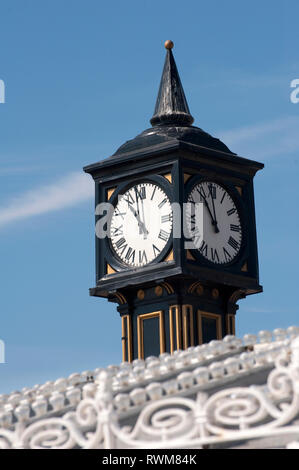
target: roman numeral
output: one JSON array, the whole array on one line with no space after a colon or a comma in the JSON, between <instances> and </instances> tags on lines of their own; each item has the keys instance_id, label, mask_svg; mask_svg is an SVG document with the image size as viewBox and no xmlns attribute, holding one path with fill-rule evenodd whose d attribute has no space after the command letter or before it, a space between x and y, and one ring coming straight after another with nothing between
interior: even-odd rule
<instances>
[{"instance_id":1,"label":"roman numeral","mask_svg":"<svg viewBox=\"0 0 299 470\"><path fill-rule=\"evenodd\" d=\"M154 253L154 257L158 256L158 254L162 251L158 249L160 248L157 248L154 244L152 245Z\"/></svg>"},{"instance_id":2,"label":"roman numeral","mask_svg":"<svg viewBox=\"0 0 299 470\"><path fill-rule=\"evenodd\" d=\"M230 224L230 229L231 231L240 232L241 230L241 229L240 225Z\"/></svg>"},{"instance_id":3,"label":"roman numeral","mask_svg":"<svg viewBox=\"0 0 299 470\"><path fill-rule=\"evenodd\" d=\"M191 214L190 217L192 236L194 238L197 236L195 235L199 235L199 228L200 227L196 226L196 223L195 214Z\"/></svg>"},{"instance_id":4,"label":"roman numeral","mask_svg":"<svg viewBox=\"0 0 299 470\"><path fill-rule=\"evenodd\" d=\"M210 185L209 186L209 194L211 195L212 199L216 199L217 198L216 193L216 186Z\"/></svg>"},{"instance_id":5,"label":"roman numeral","mask_svg":"<svg viewBox=\"0 0 299 470\"><path fill-rule=\"evenodd\" d=\"M162 241L167 241L168 239L170 234L165 231L161 229L159 234L158 238L164 240Z\"/></svg>"},{"instance_id":6,"label":"roman numeral","mask_svg":"<svg viewBox=\"0 0 299 470\"><path fill-rule=\"evenodd\" d=\"M203 188L201 187L199 190L197 187L197 192L199 193L200 197L200 202L202 202L206 199L206 195Z\"/></svg>"},{"instance_id":7,"label":"roman numeral","mask_svg":"<svg viewBox=\"0 0 299 470\"><path fill-rule=\"evenodd\" d=\"M190 217L191 228L192 230L195 229L195 214L191 214Z\"/></svg>"},{"instance_id":8,"label":"roman numeral","mask_svg":"<svg viewBox=\"0 0 299 470\"><path fill-rule=\"evenodd\" d=\"M141 187L139 191L136 187L136 196L137 194L140 199L146 199L146 190L145 186Z\"/></svg>"},{"instance_id":9,"label":"roman numeral","mask_svg":"<svg viewBox=\"0 0 299 470\"><path fill-rule=\"evenodd\" d=\"M115 236L119 236L123 235L123 228L122 230L123 225L119 226L121 227L115 227L114 226L112 235Z\"/></svg>"},{"instance_id":10,"label":"roman numeral","mask_svg":"<svg viewBox=\"0 0 299 470\"><path fill-rule=\"evenodd\" d=\"M163 223L171 221L171 214L166 214L168 215L162 215L161 218L161 222Z\"/></svg>"},{"instance_id":11,"label":"roman numeral","mask_svg":"<svg viewBox=\"0 0 299 470\"><path fill-rule=\"evenodd\" d=\"M139 249L139 264L147 263L147 257L146 252L145 250L141 251Z\"/></svg>"},{"instance_id":12,"label":"roman numeral","mask_svg":"<svg viewBox=\"0 0 299 470\"><path fill-rule=\"evenodd\" d=\"M121 251L121 254L123 254L123 253L127 247L126 241L123 237L119 239L116 243L116 245L115 243L117 249Z\"/></svg>"},{"instance_id":13,"label":"roman numeral","mask_svg":"<svg viewBox=\"0 0 299 470\"><path fill-rule=\"evenodd\" d=\"M226 263L227 262L231 261L232 257L228 251L223 247L223 250Z\"/></svg>"},{"instance_id":14,"label":"roman numeral","mask_svg":"<svg viewBox=\"0 0 299 470\"><path fill-rule=\"evenodd\" d=\"M126 213L124 212L120 212L118 208L115 210L115 216L121 216L122 218L123 219L124 219L124 215L126 215Z\"/></svg>"},{"instance_id":15,"label":"roman numeral","mask_svg":"<svg viewBox=\"0 0 299 470\"><path fill-rule=\"evenodd\" d=\"M208 246L204 240L203 239L201 246L200 245L199 250L201 253L202 254L207 257Z\"/></svg>"},{"instance_id":16,"label":"roman numeral","mask_svg":"<svg viewBox=\"0 0 299 470\"><path fill-rule=\"evenodd\" d=\"M132 204L135 202L133 197L132 196L130 192L128 193L124 196L124 200L129 204L127 205Z\"/></svg>"},{"instance_id":17,"label":"roman numeral","mask_svg":"<svg viewBox=\"0 0 299 470\"><path fill-rule=\"evenodd\" d=\"M132 263L134 263L135 259L135 250L134 250L130 247L129 247L125 256L125 259L129 262L132 257Z\"/></svg>"},{"instance_id":18,"label":"roman numeral","mask_svg":"<svg viewBox=\"0 0 299 470\"><path fill-rule=\"evenodd\" d=\"M236 208L231 208L231 209L227 211L227 215L229 216L236 212Z\"/></svg>"},{"instance_id":19,"label":"roman numeral","mask_svg":"<svg viewBox=\"0 0 299 470\"><path fill-rule=\"evenodd\" d=\"M225 195L226 197L226 192L224 190L222 198L220 202L222 205Z\"/></svg>"},{"instance_id":20,"label":"roman numeral","mask_svg":"<svg viewBox=\"0 0 299 470\"><path fill-rule=\"evenodd\" d=\"M236 250L239 248L239 243L232 237L230 237L228 241L228 244L233 248Z\"/></svg>"},{"instance_id":21,"label":"roman numeral","mask_svg":"<svg viewBox=\"0 0 299 470\"><path fill-rule=\"evenodd\" d=\"M167 201L167 200L165 197L160 203L158 206L160 210L162 208L160 207L164 207L163 206Z\"/></svg>"},{"instance_id":22,"label":"roman numeral","mask_svg":"<svg viewBox=\"0 0 299 470\"><path fill-rule=\"evenodd\" d=\"M211 247L211 255L212 261L217 261L219 264L219 258L217 250Z\"/></svg>"},{"instance_id":23,"label":"roman numeral","mask_svg":"<svg viewBox=\"0 0 299 470\"><path fill-rule=\"evenodd\" d=\"M151 200L153 200L157 187L158 186L155 186L151 197Z\"/></svg>"}]
</instances>

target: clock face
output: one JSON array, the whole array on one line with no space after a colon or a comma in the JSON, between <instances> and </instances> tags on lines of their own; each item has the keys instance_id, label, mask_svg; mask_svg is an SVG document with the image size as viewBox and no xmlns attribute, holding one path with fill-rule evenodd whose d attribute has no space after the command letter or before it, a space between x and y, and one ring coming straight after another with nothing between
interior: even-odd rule
<instances>
[{"instance_id":1,"label":"clock face","mask_svg":"<svg viewBox=\"0 0 299 470\"><path fill-rule=\"evenodd\" d=\"M226 189L214 182L208 181L203 181L195 186L189 194L186 215L188 234L191 239L195 249L206 259L211 262L217 264L226 264L232 262L236 257L240 251L242 239L242 229L239 212L233 199ZM203 203L198 205L195 203Z\"/></svg>"},{"instance_id":2,"label":"clock face","mask_svg":"<svg viewBox=\"0 0 299 470\"><path fill-rule=\"evenodd\" d=\"M127 265L134 267L144 266L158 258L161 253L166 246L170 238L172 230L172 210L169 198L165 192L159 185L152 183L141 183L133 186L120 196L113 212L110 224L110 237L112 249L117 258Z\"/></svg>"}]
</instances>

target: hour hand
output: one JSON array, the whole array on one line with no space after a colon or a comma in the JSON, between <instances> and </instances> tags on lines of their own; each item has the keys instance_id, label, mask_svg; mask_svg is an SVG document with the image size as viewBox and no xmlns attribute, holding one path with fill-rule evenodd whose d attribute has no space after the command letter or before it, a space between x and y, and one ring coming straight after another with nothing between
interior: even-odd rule
<instances>
[{"instance_id":1,"label":"hour hand","mask_svg":"<svg viewBox=\"0 0 299 470\"><path fill-rule=\"evenodd\" d=\"M211 187L209 184L209 192L211 197L213 209L214 217L212 221L212 225L214 226L214 229L216 233L219 233L219 230L216 215L214 200Z\"/></svg>"},{"instance_id":2,"label":"hour hand","mask_svg":"<svg viewBox=\"0 0 299 470\"><path fill-rule=\"evenodd\" d=\"M138 213L129 203L129 207L131 211L132 211L134 215L137 220L139 226L142 230L145 235L148 235L149 233L146 228L144 223L142 222Z\"/></svg>"},{"instance_id":3,"label":"hour hand","mask_svg":"<svg viewBox=\"0 0 299 470\"><path fill-rule=\"evenodd\" d=\"M219 229L218 227L216 218L214 218L209 206L209 205L207 201L205 196L199 191L200 194L206 206L211 218L211 222L214 227L215 232L218 233L219 233ZM212 201L213 203L213 200Z\"/></svg>"}]
</instances>

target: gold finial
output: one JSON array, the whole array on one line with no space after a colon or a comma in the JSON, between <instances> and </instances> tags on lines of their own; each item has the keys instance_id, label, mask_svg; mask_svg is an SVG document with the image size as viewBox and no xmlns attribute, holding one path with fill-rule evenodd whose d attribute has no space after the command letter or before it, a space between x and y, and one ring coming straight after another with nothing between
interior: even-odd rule
<instances>
[{"instance_id":1,"label":"gold finial","mask_svg":"<svg viewBox=\"0 0 299 470\"><path fill-rule=\"evenodd\" d=\"M173 41L169 40L165 41L165 48L170 50L172 49L174 45Z\"/></svg>"}]
</instances>

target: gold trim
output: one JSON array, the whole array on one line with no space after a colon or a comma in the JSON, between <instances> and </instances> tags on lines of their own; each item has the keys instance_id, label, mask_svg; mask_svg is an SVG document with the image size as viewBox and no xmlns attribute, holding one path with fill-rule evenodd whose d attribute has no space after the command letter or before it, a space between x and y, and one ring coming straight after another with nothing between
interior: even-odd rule
<instances>
[{"instance_id":1,"label":"gold trim","mask_svg":"<svg viewBox=\"0 0 299 470\"><path fill-rule=\"evenodd\" d=\"M119 292L115 292L114 294L117 299L119 300L120 304L124 304L128 302L127 301L124 295Z\"/></svg>"},{"instance_id":2,"label":"gold trim","mask_svg":"<svg viewBox=\"0 0 299 470\"><path fill-rule=\"evenodd\" d=\"M114 188L107 189L107 200L109 200L113 194L116 189L116 187L112 187Z\"/></svg>"},{"instance_id":3,"label":"gold trim","mask_svg":"<svg viewBox=\"0 0 299 470\"><path fill-rule=\"evenodd\" d=\"M187 259L195 261L195 259L189 250L187 250L186 257Z\"/></svg>"},{"instance_id":4,"label":"gold trim","mask_svg":"<svg viewBox=\"0 0 299 470\"><path fill-rule=\"evenodd\" d=\"M139 300L143 300L145 296L145 294L144 290L140 289L137 291L137 297Z\"/></svg>"},{"instance_id":5,"label":"gold trim","mask_svg":"<svg viewBox=\"0 0 299 470\"><path fill-rule=\"evenodd\" d=\"M174 290L172 286L167 282L162 282L161 284L166 290L168 294L173 293L174 293Z\"/></svg>"},{"instance_id":6,"label":"gold trim","mask_svg":"<svg viewBox=\"0 0 299 470\"><path fill-rule=\"evenodd\" d=\"M197 281L193 283L189 286L188 291L189 293L193 293L195 289L197 284L198 284L198 281Z\"/></svg>"},{"instance_id":7,"label":"gold trim","mask_svg":"<svg viewBox=\"0 0 299 470\"><path fill-rule=\"evenodd\" d=\"M116 273L116 271L111 267L109 263L107 263L106 270L106 271L108 275Z\"/></svg>"},{"instance_id":8,"label":"gold trim","mask_svg":"<svg viewBox=\"0 0 299 470\"><path fill-rule=\"evenodd\" d=\"M132 349L132 330L131 319L130 315L125 315L121 317L122 323L122 361L125 362L127 357L128 362L132 362L133 358ZM125 320L126 322L126 329L125 326Z\"/></svg>"},{"instance_id":9,"label":"gold trim","mask_svg":"<svg viewBox=\"0 0 299 470\"><path fill-rule=\"evenodd\" d=\"M180 307L181 306L177 305L176 312L176 337L177 349L181 349L182 345L181 344L181 316Z\"/></svg>"},{"instance_id":10,"label":"gold trim","mask_svg":"<svg viewBox=\"0 0 299 470\"><path fill-rule=\"evenodd\" d=\"M121 338L122 346L122 362L125 362L126 360L126 338L125 321L125 317L123 316L121 317L122 331L122 340Z\"/></svg>"},{"instance_id":11,"label":"gold trim","mask_svg":"<svg viewBox=\"0 0 299 470\"><path fill-rule=\"evenodd\" d=\"M219 290L217 288L213 288L215 289L212 289L212 296L214 299L218 299L219 297Z\"/></svg>"},{"instance_id":12,"label":"gold trim","mask_svg":"<svg viewBox=\"0 0 299 470\"><path fill-rule=\"evenodd\" d=\"M186 182L190 179L192 175L185 173L184 174L184 184L186 184Z\"/></svg>"},{"instance_id":13,"label":"gold trim","mask_svg":"<svg viewBox=\"0 0 299 470\"><path fill-rule=\"evenodd\" d=\"M198 295L202 295L204 292L204 288L199 281L196 281L189 286L188 291L190 293L194 293L196 290L196 292Z\"/></svg>"},{"instance_id":14,"label":"gold trim","mask_svg":"<svg viewBox=\"0 0 299 470\"><path fill-rule=\"evenodd\" d=\"M170 353L172 354L174 351L174 331L173 316L172 307L169 307L169 320L170 338Z\"/></svg>"},{"instance_id":15,"label":"gold trim","mask_svg":"<svg viewBox=\"0 0 299 470\"><path fill-rule=\"evenodd\" d=\"M156 296L161 296L163 293L163 289L160 285L155 287L155 292Z\"/></svg>"},{"instance_id":16,"label":"gold trim","mask_svg":"<svg viewBox=\"0 0 299 470\"><path fill-rule=\"evenodd\" d=\"M133 360L133 352L132 335L132 329L131 316L128 315L127 323L128 329L128 362L132 362Z\"/></svg>"},{"instance_id":17,"label":"gold trim","mask_svg":"<svg viewBox=\"0 0 299 470\"><path fill-rule=\"evenodd\" d=\"M160 354L165 353L165 338L164 321L163 310L144 314L138 316L137 318L138 352L138 359L144 359L144 339L143 335L144 333L143 322L148 319L159 317L159 327L160 349Z\"/></svg>"},{"instance_id":18,"label":"gold trim","mask_svg":"<svg viewBox=\"0 0 299 470\"><path fill-rule=\"evenodd\" d=\"M190 306L190 345L191 347L194 346L194 325L193 310L193 306Z\"/></svg>"},{"instance_id":19,"label":"gold trim","mask_svg":"<svg viewBox=\"0 0 299 470\"><path fill-rule=\"evenodd\" d=\"M176 349L181 349L181 332L180 311L180 306L178 305L172 305L170 306L169 307L169 317L170 339L170 353L172 354L174 351ZM175 336L174 329L174 322L175 320L176 328L176 334ZM174 321L173 314L175 314L175 319ZM175 342L176 344L176 348L175 347Z\"/></svg>"},{"instance_id":20,"label":"gold trim","mask_svg":"<svg viewBox=\"0 0 299 470\"><path fill-rule=\"evenodd\" d=\"M235 315L231 314L227 314L226 317L226 324L227 334L230 335L235 335ZM231 331L230 324L230 319L232 319L232 329Z\"/></svg>"},{"instance_id":21,"label":"gold trim","mask_svg":"<svg viewBox=\"0 0 299 470\"><path fill-rule=\"evenodd\" d=\"M164 177L168 180L171 185L172 183L172 177L171 173L166 173L168 174L163 174Z\"/></svg>"},{"instance_id":22,"label":"gold trim","mask_svg":"<svg viewBox=\"0 0 299 470\"><path fill-rule=\"evenodd\" d=\"M242 267L241 270L243 272L248 272L248 267L247 262L245 262Z\"/></svg>"},{"instance_id":23,"label":"gold trim","mask_svg":"<svg viewBox=\"0 0 299 470\"><path fill-rule=\"evenodd\" d=\"M235 187L239 193L240 195L241 197L242 195L242 187L236 186Z\"/></svg>"},{"instance_id":24,"label":"gold trim","mask_svg":"<svg viewBox=\"0 0 299 470\"><path fill-rule=\"evenodd\" d=\"M174 259L174 254L173 250L171 250L167 257L162 261L166 262L169 261L173 261Z\"/></svg>"},{"instance_id":25,"label":"gold trim","mask_svg":"<svg viewBox=\"0 0 299 470\"><path fill-rule=\"evenodd\" d=\"M204 294L204 290L203 286L199 284L196 288L196 291L197 295L201 296L202 295Z\"/></svg>"},{"instance_id":26,"label":"gold trim","mask_svg":"<svg viewBox=\"0 0 299 470\"><path fill-rule=\"evenodd\" d=\"M183 335L183 349L187 349L190 346L194 346L194 334L193 313L193 309L192 305L187 304L182 306L182 313ZM190 343L189 345L188 336L188 332L189 331L190 339Z\"/></svg>"},{"instance_id":27,"label":"gold trim","mask_svg":"<svg viewBox=\"0 0 299 470\"><path fill-rule=\"evenodd\" d=\"M203 344L202 323L202 318L211 318L216 320L216 332L217 338L215 339L222 339L222 327L221 316L216 314L211 313L199 310L198 310L197 314L198 318L198 336L199 344Z\"/></svg>"}]
</instances>

